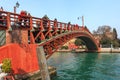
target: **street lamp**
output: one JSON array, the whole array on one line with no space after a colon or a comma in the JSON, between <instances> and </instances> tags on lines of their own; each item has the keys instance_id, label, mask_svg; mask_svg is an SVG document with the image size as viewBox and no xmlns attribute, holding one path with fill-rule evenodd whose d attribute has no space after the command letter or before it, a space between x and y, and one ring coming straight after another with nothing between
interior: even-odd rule
<instances>
[{"instance_id":1,"label":"street lamp","mask_svg":"<svg viewBox=\"0 0 120 80\"><path fill-rule=\"evenodd\" d=\"M14 6L14 12L16 14L16 8L19 8L20 5L17 0L17 2L16 5ZM16 16L14 15L14 22L16 21ZM15 23L14 23L15 24Z\"/></svg>"},{"instance_id":2,"label":"street lamp","mask_svg":"<svg viewBox=\"0 0 120 80\"><path fill-rule=\"evenodd\" d=\"M16 13L16 8L19 8L20 4L19 5L18 0L16 4L14 7L14 13Z\"/></svg>"},{"instance_id":3,"label":"street lamp","mask_svg":"<svg viewBox=\"0 0 120 80\"><path fill-rule=\"evenodd\" d=\"M81 17L82 19L82 27L84 27L84 16L80 17L78 17L78 21Z\"/></svg>"}]
</instances>

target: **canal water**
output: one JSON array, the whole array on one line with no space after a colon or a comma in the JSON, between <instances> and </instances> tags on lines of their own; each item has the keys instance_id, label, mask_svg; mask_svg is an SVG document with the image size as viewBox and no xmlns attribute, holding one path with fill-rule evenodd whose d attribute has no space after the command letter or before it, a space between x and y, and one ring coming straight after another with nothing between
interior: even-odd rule
<instances>
[{"instance_id":1,"label":"canal water","mask_svg":"<svg viewBox=\"0 0 120 80\"><path fill-rule=\"evenodd\" d=\"M57 68L57 76L54 76L52 80L120 80L120 54L118 53L65 53L61 52L63 53L54 53L48 60L48 64Z\"/></svg>"}]
</instances>

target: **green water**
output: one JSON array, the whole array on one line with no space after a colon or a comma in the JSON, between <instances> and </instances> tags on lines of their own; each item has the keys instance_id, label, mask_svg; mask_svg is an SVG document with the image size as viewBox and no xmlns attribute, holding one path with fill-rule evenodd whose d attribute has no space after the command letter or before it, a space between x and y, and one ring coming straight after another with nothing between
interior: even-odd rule
<instances>
[{"instance_id":1,"label":"green water","mask_svg":"<svg viewBox=\"0 0 120 80\"><path fill-rule=\"evenodd\" d=\"M114 53L56 53L54 54L53 54L51 58L48 60L48 64L56 67L57 69L57 76L56 76L51 80L120 80L120 54Z\"/></svg>"}]
</instances>

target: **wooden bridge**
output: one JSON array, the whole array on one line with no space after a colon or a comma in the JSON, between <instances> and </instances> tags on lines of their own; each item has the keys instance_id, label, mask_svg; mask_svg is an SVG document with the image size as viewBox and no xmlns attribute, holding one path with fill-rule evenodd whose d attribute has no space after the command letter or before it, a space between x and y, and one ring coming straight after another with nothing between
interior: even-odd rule
<instances>
[{"instance_id":1,"label":"wooden bridge","mask_svg":"<svg viewBox=\"0 0 120 80\"><path fill-rule=\"evenodd\" d=\"M46 54L46 58L48 58L55 52L63 45L70 40L74 38L78 38L82 39L85 43L89 51L98 51L100 50L99 46L99 42L95 39L91 33L86 27L77 25L76 24L66 23L60 22L56 20L58 19L52 20L51 20L45 17L41 18L31 16L30 14L26 15L22 13L18 14L13 13L4 11L0 11L0 51L0 62L5 58L10 58L12 61L12 67L15 74L23 74L31 72L33 72L39 69L36 54L36 47L39 46L43 46L45 54Z\"/></svg>"}]
</instances>

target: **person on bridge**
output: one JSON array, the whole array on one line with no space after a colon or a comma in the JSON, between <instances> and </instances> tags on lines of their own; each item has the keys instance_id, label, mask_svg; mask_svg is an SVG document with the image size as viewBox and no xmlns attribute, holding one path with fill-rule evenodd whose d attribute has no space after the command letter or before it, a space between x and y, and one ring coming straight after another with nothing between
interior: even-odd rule
<instances>
[{"instance_id":1,"label":"person on bridge","mask_svg":"<svg viewBox=\"0 0 120 80\"><path fill-rule=\"evenodd\" d=\"M30 20L31 14L29 13L26 15L28 16L26 20L26 27L30 27Z\"/></svg>"},{"instance_id":2,"label":"person on bridge","mask_svg":"<svg viewBox=\"0 0 120 80\"><path fill-rule=\"evenodd\" d=\"M36 28L40 28L41 23L40 20L36 20Z\"/></svg>"},{"instance_id":3,"label":"person on bridge","mask_svg":"<svg viewBox=\"0 0 120 80\"><path fill-rule=\"evenodd\" d=\"M1 6L0 11L3 11L3 7L2 8Z\"/></svg>"},{"instance_id":4,"label":"person on bridge","mask_svg":"<svg viewBox=\"0 0 120 80\"><path fill-rule=\"evenodd\" d=\"M54 22L53 29L55 30L58 26L57 19L55 17Z\"/></svg>"},{"instance_id":5,"label":"person on bridge","mask_svg":"<svg viewBox=\"0 0 120 80\"><path fill-rule=\"evenodd\" d=\"M18 16L19 25L26 25L26 20L27 22L26 15L27 17L27 12L22 10L20 13L20 16Z\"/></svg>"},{"instance_id":6,"label":"person on bridge","mask_svg":"<svg viewBox=\"0 0 120 80\"><path fill-rule=\"evenodd\" d=\"M0 24L3 24L3 21L2 12L0 12ZM2 8L1 6L0 11L3 11L3 7Z\"/></svg>"},{"instance_id":7,"label":"person on bridge","mask_svg":"<svg viewBox=\"0 0 120 80\"><path fill-rule=\"evenodd\" d=\"M42 19L43 21L43 26L46 31L48 28L48 21L49 19L46 14Z\"/></svg>"},{"instance_id":8,"label":"person on bridge","mask_svg":"<svg viewBox=\"0 0 120 80\"><path fill-rule=\"evenodd\" d=\"M67 29L69 31L71 26L71 22L68 22Z\"/></svg>"},{"instance_id":9,"label":"person on bridge","mask_svg":"<svg viewBox=\"0 0 120 80\"><path fill-rule=\"evenodd\" d=\"M75 26L75 30L78 30L79 27L77 23Z\"/></svg>"},{"instance_id":10,"label":"person on bridge","mask_svg":"<svg viewBox=\"0 0 120 80\"><path fill-rule=\"evenodd\" d=\"M2 13L0 11L0 24L3 24L2 17Z\"/></svg>"}]
</instances>

